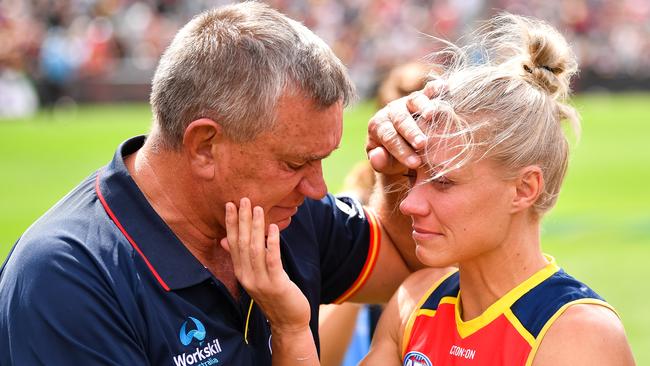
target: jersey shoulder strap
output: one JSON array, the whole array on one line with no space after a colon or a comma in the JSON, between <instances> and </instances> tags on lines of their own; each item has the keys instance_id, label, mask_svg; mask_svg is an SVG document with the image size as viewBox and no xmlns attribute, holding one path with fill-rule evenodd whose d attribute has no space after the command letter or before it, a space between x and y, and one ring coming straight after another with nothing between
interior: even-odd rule
<instances>
[{"instance_id":1,"label":"jersey shoulder strap","mask_svg":"<svg viewBox=\"0 0 650 366\"><path fill-rule=\"evenodd\" d=\"M410 315L406 325L402 339L402 356L403 356L407 348L411 338L412 328L416 318L421 311L434 311L437 309L440 302L444 297L451 296L455 297L458 296L459 290L459 272L457 270L447 274L434 283L425 293L420 299Z\"/></svg>"},{"instance_id":2,"label":"jersey shoulder strap","mask_svg":"<svg viewBox=\"0 0 650 366\"><path fill-rule=\"evenodd\" d=\"M583 283L568 275L564 270L560 269L551 276L538 285L533 288L512 304L511 309L514 314L533 337L537 338L544 327L556 314L559 310L568 305L577 301L588 303L606 304L604 300L595 292Z\"/></svg>"}]
</instances>

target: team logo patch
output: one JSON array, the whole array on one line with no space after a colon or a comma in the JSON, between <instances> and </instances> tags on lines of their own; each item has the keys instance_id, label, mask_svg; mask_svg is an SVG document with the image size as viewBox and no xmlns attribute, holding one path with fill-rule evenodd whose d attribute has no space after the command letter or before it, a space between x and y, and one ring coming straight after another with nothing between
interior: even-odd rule
<instances>
[{"instance_id":1,"label":"team logo patch","mask_svg":"<svg viewBox=\"0 0 650 366\"><path fill-rule=\"evenodd\" d=\"M194 338L198 340L199 342L203 341L206 335L205 327L199 320L195 318L190 316L189 319L193 322L196 329L193 329L187 332L186 328L188 323L187 319L182 325L179 334L179 338L181 343L185 346L187 346L191 343Z\"/></svg>"},{"instance_id":2,"label":"team logo patch","mask_svg":"<svg viewBox=\"0 0 650 366\"><path fill-rule=\"evenodd\" d=\"M403 366L433 366L429 358L420 352L415 351L411 351L404 356Z\"/></svg>"},{"instance_id":3,"label":"team logo patch","mask_svg":"<svg viewBox=\"0 0 650 366\"><path fill-rule=\"evenodd\" d=\"M197 344L193 345L194 349L183 352L172 356L173 362L175 366L209 366L218 364L220 361L217 357L222 351L218 338L206 339L207 334L206 329L203 323L194 317L188 316L187 320L184 321L179 332L179 339L183 346L189 346L196 338Z\"/></svg>"}]
</instances>

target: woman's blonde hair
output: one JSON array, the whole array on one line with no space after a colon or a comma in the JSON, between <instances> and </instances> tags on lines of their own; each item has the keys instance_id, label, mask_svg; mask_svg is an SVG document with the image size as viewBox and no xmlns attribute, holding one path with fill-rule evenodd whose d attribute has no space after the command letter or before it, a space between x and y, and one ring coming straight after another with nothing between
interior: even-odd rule
<instances>
[{"instance_id":1,"label":"woman's blonde hair","mask_svg":"<svg viewBox=\"0 0 650 366\"><path fill-rule=\"evenodd\" d=\"M467 46L459 47L447 42L447 49L431 55L440 62L442 73L431 77L444 79L448 87L434 102L435 115L425 130L430 139L424 155L443 147L454 149L454 155L443 163L440 170L432 173L432 179L462 166L471 160L490 159L500 163L509 174L516 174L520 168L531 165L538 165L543 172L544 190L533 207L541 215L555 204L568 164L568 142L560 122L569 121L578 137L580 130L580 120L576 111L565 102L569 94L570 79L577 71L576 58L563 36L551 26L539 20L505 13L497 16L488 21L473 34L472 41Z\"/></svg>"}]
</instances>

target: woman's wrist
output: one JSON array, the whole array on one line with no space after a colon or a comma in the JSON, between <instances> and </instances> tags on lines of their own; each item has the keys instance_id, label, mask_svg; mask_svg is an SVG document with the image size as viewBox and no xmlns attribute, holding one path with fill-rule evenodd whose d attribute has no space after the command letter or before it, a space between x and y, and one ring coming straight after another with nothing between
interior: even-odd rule
<instances>
[{"instance_id":1,"label":"woman's wrist","mask_svg":"<svg viewBox=\"0 0 650 366\"><path fill-rule=\"evenodd\" d=\"M311 329L309 324L305 325L287 324L279 325L270 322L271 333L274 337L279 336L284 338L282 339L298 338L303 337L306 333L311 337Z\"/></svg>"},{"instance_id":2,"label":"woman's wrist","mask_svg":"<svg viewBox=\"0 0 650 366\"><path fill-rule=\"evenodd\" d=\"M318 355L311 330L310 326L290 327L278 327L271 324L271 343L273 358L273 365L296 365L319 365L320 361Z\"/></svg>"}]
</instances>

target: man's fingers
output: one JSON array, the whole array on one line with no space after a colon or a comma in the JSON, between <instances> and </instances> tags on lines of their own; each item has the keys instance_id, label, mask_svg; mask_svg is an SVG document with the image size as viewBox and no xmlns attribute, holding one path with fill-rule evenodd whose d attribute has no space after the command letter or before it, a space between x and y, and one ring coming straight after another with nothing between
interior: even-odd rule
<instances>
[{"instance_id":1,"label":"man's fingers","mask_svg":"<svg viewBox=\"0 0 650 366\"><path fill-rule=\"evenodd\" d=\"M366 147L368 155L371 160L371 165L378 171L390 173L383 167L394 166L399 163L409 168L414 169L421 165L421 160L417 151L425 147L426 137L418 125L414 115L418 115L430 102L427 96L421 92L416 92L407 97L401 98L388 104L385 108L375 114L368 126L368 142ZM391 158L386 160L384 152ZM376 147L382 147L383 151L379 149Z\"/></svg>"},{"instance_id":2,"label":"man's fingers","mask_svg":"<svg viewBox=\"0 0 650 366\"><path fill-rule=\"evenodd\" d=\"M406 107L410 114L415 116L419 116L423 110L424 110L430 105L431 101L422 91L417 91L412 93L406 97ZM423 133L421 137L424 137Z\"/></svg>"},{"instance_id":3,"label":"man's fingers","mask_svg":"<svg viewBox=\"0 0 650 366\"><path fill-rule=\"evenodd\" d=\"M418 120L421 115L423 120L429 121L434 112L438 97L447 92L447 83L440 78L427 83L423 90L414 92L408 96L395 100L375 114L368 124L368 138L366 149L371 164L375 170L390 174L399 172L399 164L409 168L414 169L421 165L422 161L418 153L426 146L427 137L418 124Z\"/></svg>"},{"instance_id":4,"label":"man's fingers","mask_svg":"<svg viewBox=\"0 0 650 366\"><path fill-rule=\"evenodd\" d=\"M416 150L420 150L424 148L426 143L426 136L418 124L419 117L430 105L431 101L422 91L418 91L410 94L406 99L406 107L410 114L413 118L401 121L395 121L395 125L399 132L411 145Z\"/></svg>"},{"instance_id":5,"label":"man's fingers","mask_svg":"<svg viewBox=\"0 0 650 366\"><path fill-rule=\"evenodd\" d=\"M436 79L426 83L422 91L426 96L430 99L436 98L447 91L447 86L446 82L441 79Z\"/></svg>"},{"instance_id":6,"label":"man's fingers","mask_svg":"<svg viewBox=\"0 0 650 366\"><path fill-rule=\"evenodd\" d=\"M369 150L367 154L369 162L374 170L380 172L384 172L388 171L391 159L390 155L382 146Z\"/></svg>"},{"instance_id":7,"label":"man's fingers","mask_svg":"<svg viewBox=\"0 0 650 366\"><path fill-rule=\"evenodd\" d=\"M415 151L417 148L412 143L422 143L421 138L415 137L418 135L419 129L413 117L408 111L406 107L406 99L403 98L395 102L391 103L387 106L387 113L379 113L369 126L369 135L392 156L401 163L410 168L415 168L421 164L420 160Z\"/></svg>"}]
</instances>

